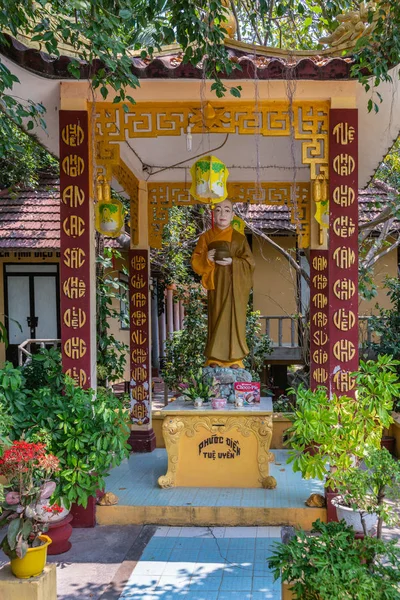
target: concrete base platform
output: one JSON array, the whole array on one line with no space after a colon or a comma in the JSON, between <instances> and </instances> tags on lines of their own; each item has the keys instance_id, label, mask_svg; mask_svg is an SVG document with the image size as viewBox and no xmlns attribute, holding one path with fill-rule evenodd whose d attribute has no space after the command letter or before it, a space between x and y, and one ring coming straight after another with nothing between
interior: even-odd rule
<instances>
[{"instance_id":1,"label":"concrete base platform","mask_svg":"<svg viewBox=\"0 0 400 600\"><path fill-rule=\"evenodd\" d=\"M56 573L56 566L48 563L41 575L27 579L19 579L14 576L9 565L7 563L0 571L0 596L1 600L57 600Z\"/></svg>"},{"instance_id":2,"label":"concrete base platform","mask_svg":"<svg viewBox=\"0 0 400 600\"><path fill-rule=\"evenodd\" d=\"M275 490L232 488L185 488L161 489L157 483L158 477L166 472L167 462L166 450L158 449L151 454L133 455L112 471L106 482L106 490L114 492L119 498L119 505L113 506L97 507L97 524L102 525L131 525L144 524L186 526L245 526L292 525L309 529L316 518L326 522L326 509L306 507L305 500L313 493L323 494L323 483L317 480L304 480L286 464L287 450L274 450L275 462L270 465L270 474L277 479L278 485Z\"/></svg>"}]
</instances>

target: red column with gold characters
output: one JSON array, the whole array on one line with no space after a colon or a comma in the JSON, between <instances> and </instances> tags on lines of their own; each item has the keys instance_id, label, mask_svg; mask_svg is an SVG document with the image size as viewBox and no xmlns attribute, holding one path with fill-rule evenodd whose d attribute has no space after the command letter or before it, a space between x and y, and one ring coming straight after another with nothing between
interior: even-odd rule
<instances>
[{"instance_id":1,"label":"red column with gold characters","mask_svg":"<svg viewBox=\"0 0 400 600\"><path fill-rule=\"evenodd\" d=\"M132 431L129 440L132 450L136 452L150 452L155 449L156 441L151 425L151 361L150 313L149 260L149 249L130 249L129 254L130 323L130 386Z\"/></svg>"},{"instance_id":2,"label":"red column with gold characters","mask_svg":"<svg viewBox=\"0 0 400 600\"><path fill-rule=\"evenodd\" d=\"M355 380L349 375L358 369L358 113L357 109L330 109L329 155L330 159L330 215L329 238L329 281L330 295L329 308L330 386L331 392L340 395L355 395Z\"/></svg>"},{"instance_id":3,"label":"red column with gold characters","mask_svg":"<svg viewBox=\"0 0 400 600\"><path fill-rule=\"evenodd\" d=\"M60 222L60 295L61 317L62 359L63 371L74 379L80 387L87 388L93 384L91 366L91 325L90 302L90 257L91 231L89 142L88 115L86 111L60 111L59 119L60 129L60 191L61 199Z\"/></svg>"},{"instance_id":4,"label":"red column with gold characters","mask_svg":"<svg viewBox=\"0 0 400 600\"><path fill-rule=\"evenodd\" d=\"M319 386L323 386L328 387L329 373L329 300L328 273L328 250L315 250L311 249L310 252L310 386L313 391Z\"/></svg>"}]
</instances>

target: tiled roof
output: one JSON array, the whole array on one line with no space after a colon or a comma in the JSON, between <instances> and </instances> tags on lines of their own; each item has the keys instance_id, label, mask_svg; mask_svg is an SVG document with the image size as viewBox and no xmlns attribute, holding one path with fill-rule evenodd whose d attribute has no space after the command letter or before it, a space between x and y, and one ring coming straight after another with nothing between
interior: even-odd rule
<instances>
[{"instance_id":1,"label":"tiled roof","mask_svg":"<svg viewBox=\"0 0 400 600\"><path fill-rule=\"evenodd\" d=\"M60 212L59 179L53 175L41 175L39 185L35 190L27 189L0 192L0 249L60 249ZM253 223L256 228L281 235L289 232L294 233L295 227L290 221L289 209L285 206L248 205L246 218ZM366 223L377 217L384 207L389 204L390 192L396 192L381 182L375 182L375 186L359 191L360 215L359 220L360 224ZM120 247L118 241L107 238L105 243L109 247ZM396 225L400 228L400 221L396 220Z\"/></svg>"},{"instance_id":2,"label":"tiled roof","mask_svg":"<svg viewBox=\"0 0 400 600\"><path fill-rule=\"evenodd\" d=\"M243 44L246 48L238 47L230 47L227 43L230 60L241 68L234 68L230 74L220 73L221 79L251 79L268 80L289 78L312 80L351 79L351 66L354 62L352 57L334 57L325 50L319 53L282 52L277 56L275 50L261 47L252 52L252 46ZM24 68L45 77L60 79L75 79L67 67L72 62L77 63L76 57L61 53L60 57L52 57L37 48L31 47L5 33L8 44L0 47L0 52ZM152 58L144 59L139 56L132 56L132 73L140 79L152 78L165 79L187 78L202 79L204 66L200 63L195 66L189 63L184 63L181 50L171 48L170 50ZM105 66L97 58L91 65L82 61L78 61L81 79L88 79L99 69Z\"/></svg>"},{"instance_id":3,"label":"tiled roof","mask_svg":"<svg viewBox=\"0 0 400 600\"><path fill-rule=\"evenodd\" d=\"M9 191L7 190L0 193L0 248L5 249L31 248L36 249L58 249L60 245L60 212L59 179L53 175L42 174L40 178L40 182L37 188L33 190L28 188Z\"/></svg>"}]
</instances>

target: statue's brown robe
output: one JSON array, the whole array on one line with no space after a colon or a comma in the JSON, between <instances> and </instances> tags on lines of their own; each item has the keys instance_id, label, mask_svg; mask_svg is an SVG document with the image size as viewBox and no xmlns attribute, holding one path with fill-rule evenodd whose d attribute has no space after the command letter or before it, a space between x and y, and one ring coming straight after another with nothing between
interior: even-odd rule
<instances>
[{"instance_id":1,"label":"statue's brown robe","mask_svg":"<svg viewBox=\"0 0 400 600\"><path fill-rule=\"evenodd\" d=\"M230 227L222 230L215 227L201 235L192 257L192 266L195 272L202 276L202 285L208 292L208 338L205 353L207 364L217 363L223 366L229 366L233 364L243 366L242 360L249 352L246 340L246 313L249 296L252 286L252 276L255 266L253 257L249 246L246 237ZM215 241L224 241L228 243L233 264L229 266L222 266L208 260L207 255L209 244Z\"/></svg>"}]
</instances>

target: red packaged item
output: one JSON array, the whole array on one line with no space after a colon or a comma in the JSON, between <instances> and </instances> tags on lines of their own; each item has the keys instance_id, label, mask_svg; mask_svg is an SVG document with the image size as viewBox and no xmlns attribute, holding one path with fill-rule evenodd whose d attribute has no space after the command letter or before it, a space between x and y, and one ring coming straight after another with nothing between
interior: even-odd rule
<instances>
[{"instance_id":1,"label":"red packaged item","mask_svg":"<svg viewBox=\"0 0 400 600\"><path fill-rule=\"evenodd\" d=\"M260 382L234 382L235 397L236 399L241 398L244 404L252 404L260 402Z\"/></svg>"}]
</instances>

